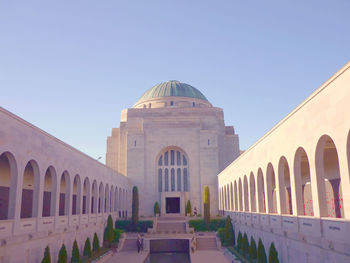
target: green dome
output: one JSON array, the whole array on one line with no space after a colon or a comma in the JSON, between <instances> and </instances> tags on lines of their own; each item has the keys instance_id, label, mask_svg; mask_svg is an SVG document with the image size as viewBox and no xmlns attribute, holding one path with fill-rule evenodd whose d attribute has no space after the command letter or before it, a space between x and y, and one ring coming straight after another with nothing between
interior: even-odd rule
<instances>
[{"instance_id":1,"label":"green dome","mask_svg":"<svg viewBox=\"0 0 350 263\"><path fill-rule=\"evenodd\" d=\"M144 101L149 100L154 98L169 97L175 96L176 97L187 97L191 98L200 99L208 102L207 98L197 89L192 86L191 85L174 80L169 80L171 81L164 82L154 86L143 94L144 95L140 98L136 104L140 103Z\"/></svg>"}]
</instances>

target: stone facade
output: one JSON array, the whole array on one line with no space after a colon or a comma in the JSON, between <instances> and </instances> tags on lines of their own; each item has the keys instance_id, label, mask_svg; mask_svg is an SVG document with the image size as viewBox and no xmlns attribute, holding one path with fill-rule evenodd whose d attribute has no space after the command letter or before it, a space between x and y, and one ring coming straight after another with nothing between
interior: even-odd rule
<instances>
[{"instance_id":1,"label":"stone facade","mask_svg":"<svg viewBox=\"0 0 350 263\"><path fill-rule=\"evenodd\" d=\"M221 171L239 155L239 146L238 137L232 126L225 126L223 110L212 106L209 102L202 99L185 97L167 96L153 98L137 102L134 107L122 111L121 116L120 128L114 128L111 135L107 140L106 165L129 178L130 184L138 186L140 195L140 215L152 215L154 203L159 201L162 215L166 213L165 201L167 197L180 197L180 213L184 214L185 204L188 199L192 202L192 209L196 206L198 214L203 214L204 186L209 185L211 196L211 214L216 215L218 211L217 174ZM177 173L175 177L176 189L171 190L171 171L173 167L176 174L178 169L176 156L173 164L169 163L173 150L175 155L180 152L186 156L188 163L188 189L184 191L184 178L182 169L182 186L179 192L177 188ZM165 190L165 168L162 172L163 179L161 193L159 187L159 156L168 151L169 157L168 178L169 190Z\"/></svg>"}]
</instances>

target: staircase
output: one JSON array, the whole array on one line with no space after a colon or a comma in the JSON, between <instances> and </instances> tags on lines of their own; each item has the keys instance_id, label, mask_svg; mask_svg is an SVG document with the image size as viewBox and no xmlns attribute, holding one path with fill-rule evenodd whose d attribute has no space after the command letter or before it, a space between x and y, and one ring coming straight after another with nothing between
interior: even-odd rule
<instances>
[{"instance_id":1,"label":"staircase","mask_svg":"<svg viewBox=\"0 0 350 263\"><path fill-rule=\"evenodd\" d=\"M182 222L158 222L156 232L175 233L185 233L186 231L186 223Z\"/></svg>"},{"instance_id":2,"label":"staircase","mask_svg":"<svg viewBox=\"0 0 350 263\"><path fill-rule=\"evenodd\" d=\"M133 238L126 238L123 244L123 246L121 250L122 251L137 251L136 238L132 237Z\"/></svg>"},{"instance_id":3,"label":"staircase","mask_svg":"<svg viewBox=\"0 0 350 263\"><path fill-rule=\"evenodd\" d=\"M216 237L212 237L208 236L210 237L197 237L196 240L196 246L197 250L217 250L218 248L217 249Z\"/></svg>"}]
</instances>

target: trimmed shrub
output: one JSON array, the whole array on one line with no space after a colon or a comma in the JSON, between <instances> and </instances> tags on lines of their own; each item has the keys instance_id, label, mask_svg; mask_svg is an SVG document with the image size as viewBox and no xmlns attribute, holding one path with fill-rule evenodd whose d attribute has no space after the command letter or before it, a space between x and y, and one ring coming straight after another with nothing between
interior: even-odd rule
<instances>
[{"instance_id":1,"label":"trimmed shrub","mask_svg":"<svg viewBox=\"0 0 350 263\"><path fill-rule=\"evenodd\" d=\"M190 200L188 200L186 206L186 211L187 215L191 215L190 216L192 215L192 211L191 204Z\"/></svg>"},{"instance_id":2,"label":"trimmed shrub","mask_svg":"<svg viewBox=\"0 0 350 263\"><path fill-rule=\"evenodd\" d=\"M114 229L114 238L113 243L118 243L122 233L124 233L124 231L120 229Z\"/></svg>"},{"instance_id":3,"label":"trimmed shrub","mask_svg":"<svg viewBox=\"0 0 350 263\"><path fill-rule=\"evenodd\" d=\"M58 259L58 263L67 263L67 252L66 248L64 244L62 244L62 246L60 250L59 249Z\"/></svg>"},{"instance_id":4,"label":"trimmed shrub","mask_svg":"<svg viewBox=\"0 0 350 263\"><path fill-rule=\"evenodd\" d=\"M93 251L96 252L94 251L99 251L100 247L100 245L98 237L96 233L94 233L93 242Z\"/></svg>"},{"instance_id":5,"label":"trimmed shrub","mask_svg":"<svg viewBox=\"0 0 350 263\"><path fill-rule=\"evenodd\" d=\"M233 228L232 224L231 219L228 215L225 222L225 227L224 244L226 246L232 246L233 244L234 237L233 234Z\"/></svg>"},{"instance_id":6,"label":"trimmed shrub","mask_svg":"<svg viewBox=\"0 0 350 263\"><path fill-rule=\"evenodd\" d=\"M251 238L249 250L249 258L252 259L256 259L257 257L257 252L256 243L253 237L253 235Z\"/></svg>"},{"instance_id":7,"label":"trimmed shrub","mask_svg":"<svg viewBox=\"0 0 350 263\"><path fill-rule=\"evenodd\" d=\"M239 231L237 239L237 247L240 252L242 249L242 235L240 231Z\"/></svg>"},{"instance_id":8,"label":"trimmed shrub","mask_svg":"<svg viewBox=\"0 0 350 263\"><path fill-rule=\"evenodd\" d=\"M204 220L206 224L209 224L210 222L210 196L209 187L207 186L205 186L204 191Z\"/></svg>"},{"instance_id":9,"label":"trimmed shrub","mask_svg":"<svg viewBox=\"0 0 350 263\"><path fill-rule=\"evenodd\" d=\"M217 234L220 239L222 245L224 245L225 228L219 228L217 232Z\"/></svg>"},{"instance_id":10,"label":"trimmed shrub","mask_svg":"<svg viewBox=\"0 0 350 263\"><path fill-rule=\"evenodd\" d=\"M242 240L242 252L245 257L249 254L249 245L248 238L246 233L245 232Z\"/></svg>"},{"instance_id":11,"label":"trimmed shrub","mask_svg":"<svg viewBox=\"0 0 350 263\"><path fill-rule=\"evenodd\" d=\"M277 250L276 249L274 243L272 242L270 246L269 253L269 263L279 263Z\"/></svg>"},{"instance_id":12,"label":"trimmed shrub","mask_svg":"<svg viewBox=\"0 0 350 263\"><path fill-rule=\"evenodd\" d=\"M264 246L260 238L258 243L257 258L257 263L267 263L267 258Z\"/></svg>"},{"instance_id":13,"label":"trimmed shrub","mask_svg":"<svg viewBox=\"0 0 350 263\"><path fill-rule=\"evenodd\" d=\"M50 250L48 246L47 245L44 252L44 256L41 262L42 263L51 263L51 261Z\"/></svg>"},{"instance_id":14,"label":"trimmed shrub","mask_svg":"<svg viewBox=\"0 0 350 263\"><path fill-rule=\"evenodd\" d=\"M71 263L81 263L79 248L78 247L76 239L73 244L72 252Z\"/></svg>"},{"instance_id":15,"label":"trimmed shrub","mask_svg":"<svg viewBox=\"0 0 350 263\"><path fill-rule=\"evenodd\" d=\"M113 220L111 215L108 216L107 225L104 232L104 240L109 246L113 242L114 238L113 223Z\"/></svg>"},{"instance_id":16,"label":"trimmed shrub","mask_svg":"<svg viewBox=\"0 0 350 263\"><path fill-rule=\"evenodd\" d=\"M92 256L91 243L89 238L87 238L84 246L83 255L84 256L88 258L90 258Z\"/></svg>"},{"instance_id":17,"label":"trimmed shrub","mask_svg":"<svg viewBox=\"0 0 350 263\"><path fill-rule=\"evenodd\" d=\"M132 192L132 221L134 225L136 225L138 221L139 217L139 201L138 188L135 186L134 185Z\"/></svg>"},{"instance_id":18,"label":"trimmed shrub","mask_svg":"<svg viewBox=\"0 0 350 263\"><path fill-rule=\"evenodd\" d=\"M210 231L218 231L219 228L224 228L225 226L225 219L212 219L209 224L206 224L204 220L202 219L193 219L188 221L190 227L193 227L196 232L201 231L199 232Z\"/></svg>"},{"instance_id":19,"label":"trimmed shrub","mask_svg":"<svg viewBox=\"0 0 350 263\"><path fill-rule=\"evenodd\" d=\"M128 220L117 220L115 223L115 228L123 230L125 232L141 232L146 233L148 228L152 228L153 226L153 221L149 220L138 221L136 225L132 224L132 221Z\"/></svg>"},{"instance_id":20,"label":"trimmed shrub","mask_svg":"<svg viewBox=\"0 0 350 263\"><path fill-rule=\"evenodd\" d=\"M160 214L160 210L158 202L155 202L154 207L154 214L156 217L157 213L159 215Z\"/></svg>"}]
</instances>

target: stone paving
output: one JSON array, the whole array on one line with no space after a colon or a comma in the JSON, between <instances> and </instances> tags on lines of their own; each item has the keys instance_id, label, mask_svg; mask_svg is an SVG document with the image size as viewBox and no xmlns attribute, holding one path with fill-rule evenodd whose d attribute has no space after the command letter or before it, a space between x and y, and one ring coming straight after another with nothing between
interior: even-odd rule
<instances>
[{"instance_id":1,"label":"stone paving","mask_svg":"<svg viewBox=\"0 0 350 263\"><path fill-rule=\"evenodd\" d=\"M123 252L120 252L116 253L107 260L103 262L105 263L143 263L147 257L148 256L148 252L144 251L137 253L137 251L127 251Z\"/></svg>"}]
</instances>

